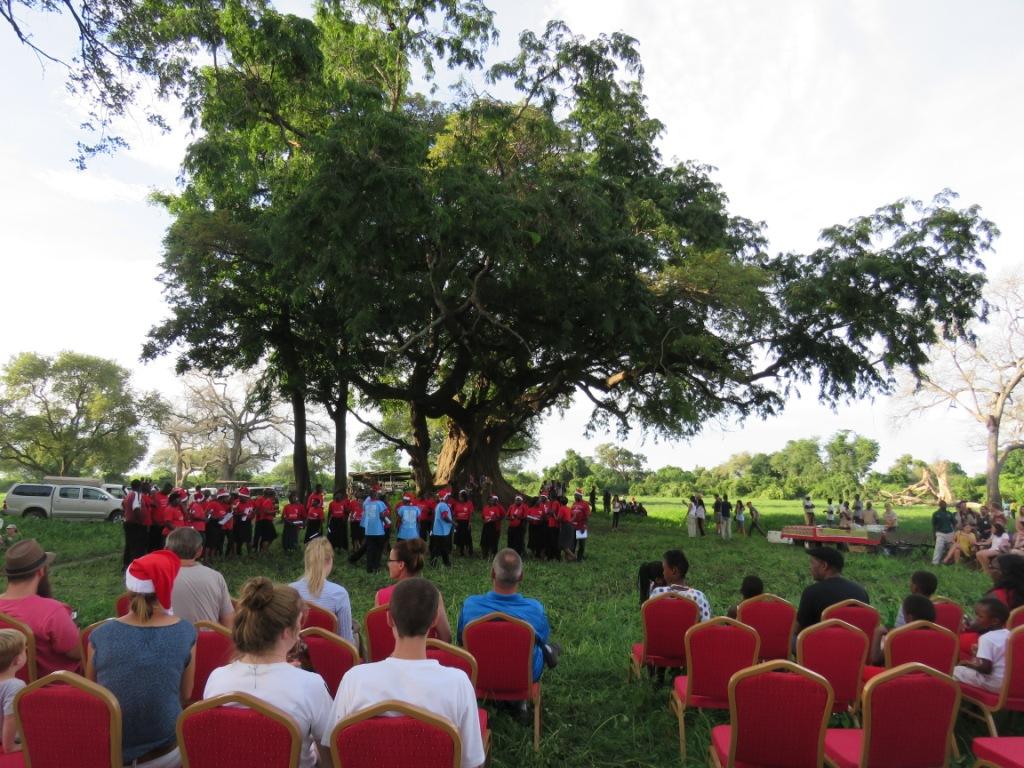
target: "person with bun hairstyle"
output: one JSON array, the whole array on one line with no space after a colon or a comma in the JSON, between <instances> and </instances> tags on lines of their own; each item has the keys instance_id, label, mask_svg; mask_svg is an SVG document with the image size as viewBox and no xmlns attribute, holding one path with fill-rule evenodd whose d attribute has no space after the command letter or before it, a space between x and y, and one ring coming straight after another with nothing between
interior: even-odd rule
<instances>
[{"instance_id":1,"label":"person with bun hairstyle","mask_svg":"<svg viewBox=\"0 0 1024 768\"><path fill-rule=\"evenodd\" d=\"M129 614L116 619L106 621L89 635L90 650L85 675L109 690L118 701L122 715L122 754L125 764L140 768L174 768L181 765L175 729L183 704L191 697L194 679L196 631L192 624L170 613L173 585L181 566L179 556L168 550L159 550L134 560L126 571L125 582L131 598Z\"/></svg>"},{"instance_id":2,"label":"person with bun hairstyle","mask_svg":"<svg viewBox=\"0 0 1024 768\"><path fill-rule=\"evenodd\" d=\"M304 560L305 570L302 578L290 584L300 595L302 599L335 614L338 621L338 635L351 642L355 642L353 635L351 604L347 590L342 586L326 579L333 569L334 552L329 540L319 537L310 541L305 548Z\"/></svg>"},{"instance_id":3,"label":"person with bun hairstyle","mask_svg":"<svg viewBox=\"0 0 1024 768\"><path fill-rule=\"evenodd\" d=\"M387 563L389 576L396 583L377 591L375 598L375 606L388 605L393 592L402 581L420 576L425 564L425 556L427 552L427 544L419 538L408 540L399 540L395 547L391 549ZM431 628L435 637L445 642L451 642L451 630L446 611L443 596L439 596L439 603L435 623Z\"/></svg>"},{"instance_id":4,"label":"person with bun hairstyle","mask_svg":"<svg viewBox=\"0 0 1024 768\"><path fill-rule=\"evenodd\" d=\"M288 654L298 641L304 605L300 594L290 586L275 584L265 577L256 577L247 581L242 588L231 634L238 654L233 662L212 671L203 694L206 699L223 694L238 692L249 694L282 710L295 720L303 739L299 768L331 765L329 748L318 746L330 737L332 701L324 681L318 674L306 671L289 663Z\"/></svg>"}]
</instances>

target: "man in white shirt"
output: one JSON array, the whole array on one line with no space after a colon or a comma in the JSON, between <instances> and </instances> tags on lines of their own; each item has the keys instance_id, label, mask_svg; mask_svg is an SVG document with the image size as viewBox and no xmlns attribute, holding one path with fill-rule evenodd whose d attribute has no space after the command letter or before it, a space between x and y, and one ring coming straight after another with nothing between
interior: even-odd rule
<instances>
[{"instance_id":1,"label":"man in white shirt","mask_svg":"<svg viewBox=\"0 0 1024 768\"><path fill-rule=\"evenodd\" d=\"M181 568L174 583L172 595L172 609L178 617L191 623L207 620L231 628L234 616L234 609L224 577L220 573L197 562L203 550L202 534L192 528L185 527L173 530L166 539L166 548L178 555L181 561Z\"/></svg>"},{"instance_id":2,"label":"man in white shirt","mask_svg":"<svg viewBox=\"0 0 1024 768\"><path fill-rule=\"evenodd\" d=\"M485 758L475 691L466 674L460 670L441 666L437 661L426 657L427 634L436 617L440 595L433 584L420 577L399 581L392 594L388 609L388 623L395 637L395 650L389 658L377 663L362 664L352 668L341 681L334 702L331 720L332 727L348 716L386 700L398 700L447 718L459 732L462 744L461 767L473 768L483 765Z\"/></svg>"}]
</instances>

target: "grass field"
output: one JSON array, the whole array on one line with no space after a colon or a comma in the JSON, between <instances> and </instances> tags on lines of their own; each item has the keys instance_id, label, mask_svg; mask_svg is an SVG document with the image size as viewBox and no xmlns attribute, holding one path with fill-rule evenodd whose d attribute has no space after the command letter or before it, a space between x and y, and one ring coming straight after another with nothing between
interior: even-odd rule
<instances>
[{"instance_id":1,"label":"grass field","mask_svg":"<svg viewBox=\"0 0 1024 768\"><path fill-rule=\"evenodd\" d=\"M760 537L723 541L712 536L689 540L681 524L682 508L677 499L644 499L650 518L625 517L615 534L603 515L595 515L585 563L527 563L522 592L543 601L551 621L554 639L565 648L560 666L543 677L543 727L541 752L533 756L529 728L501 714L492 715L492 765L501 768L516 766L679 766L675 719L668 707L669 687L658 689L649 681L626 683L628 649L641 635L635 579L639 563L658 559L667 548L683 547L691 563L689 582L706 593L717 616L737 601L739 584L745 574L760 574L768 590L795 602L810 581L807 558L800 547L770 544ZM121 530L117 525L19 519L22 530L59 555L51 576L56 596L75 606L81 626L111 615L114 599L123 589L120 571ZM892 621L913 569L931 567L925 554L906 558L848 554L846 576L864 584L885 620ZM453 627L463 598L489 589L489 565L480 559L463 559L450 570L428 568L426 575L437 583L445 597ZM270 555L221 565L233 593L251 575L264 574L285 582L301 576L301 554L283 554L278 542ZM339 558L333 578L349 589L355 616L361 617L372 605L374 591L387 583L385 574L369 575ZM990 586L987 578L964 568L939 568L940 592L968 606ZM688 765L705 765L710 727L728 718L696 712L687 715ZM767 527L776 528L803 520L798 502L765 502L758 504ZM900 510L901 527L928 532L930 508ZM957 732L963 748L981 731L972 721L961 719ZM961 765L971 764L966 752Z\"/></svg>"}]
</instances>

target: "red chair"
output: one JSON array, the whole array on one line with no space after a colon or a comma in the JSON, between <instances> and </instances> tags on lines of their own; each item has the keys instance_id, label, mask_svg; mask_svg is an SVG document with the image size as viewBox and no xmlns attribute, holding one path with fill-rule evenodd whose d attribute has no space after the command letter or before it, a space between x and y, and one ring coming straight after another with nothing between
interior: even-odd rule
<instances>
[{"instance_id":1,"label":"red chair","mask_svg":"<svg viewBox=\"0 0 1024 768\"><path fill-rule=\"evenodd\" d=\"M332 757L335 768L378 768L382 766L415 766L419 768L459 768L462 761L462 745L459 733L450 721L413 706L397 701L387 701L353 714L339 722L332 732L330 741ZM400 716L382 716L386 713L396 713Z\"/></svg>"},{"instance_id":2,"label":"red chair","mask_svg":"<svg viewBox=\"0 0 1024 768\"><path fill-rule=\"evenodd\" d=\"M535 641L535 634L531 625L524 621L500 612L492 612L467 624L463 631L463 645L476 661L478 670L476 688L477 698L499 701L530 701L533 705L534 751L539 750L541 723L541 684L533 681L533 664Z\"/></svg>"},{"instance_id":3,"label":"red chair","mask_svg":"<svg viewBox=\"0 0 1024 768\"><path fill-rule=\"evenodd\" d=\"M826 608L821 615L822 620L833 619L844 621L860 629L870 640L880 622L878 610L863 602L853 599L847 599Z\"/></svg>"},{"instance_id":4,"label":"red chair","mask_svg":"<svg viewBox=\"0 0 1024 768\"><path fill-rule=\"evenodd\" d=\"M864 666L869 648L869 638L858 628L837 619L830 619L811 626L801 632L797 639L797 663L823 677L828 681L833 692L833 707L835 712L847 712L856 720L856 710L859 704Z\"/></svg>"},{"instance_id":5,"label":"red chair","mask_svg":"<svg viewBox=\"0 0 1024 768\"><path fill-rule=\"evenodd\" d=\"M685 667L685 633L700 620L700 610L696 602L679 594L667 592L646 600L641 607L644 638L642 643L632 644L628 680L639 679L643 667L680 668Z\"/></svg>"},{"instance_id":6,"label":"red chair","mask_svg":"<svg viewBox=\"0 0 1024 768\"><path fill-rule=\"evenodd\" d=\"M1007 642L1003 685L999 692L992 692L985 689L964 683L959 683L962 695L961 707L965 714L985 722L992 737L998 736L993 714L1002 711L1024 711L1024 626L1020 626L1011 631Z\"/></svg>"},{"instance_id":7,"label":"red chair","mask_svg":"<svg viewBox=\"0 0 1024 768\"><path fill-rule=\"evenodd\" d=\"M394 650L395 644L394 634L387 622L388 605L372 608L365 616L364 623L367 648L367 661L376 662L388 658Z\"/></svg>"},{"instance_id":8,"label":"red chair","mask_svg":"<svg viewBox=\"0 0 1024 768\"><path fill-rule=\"evenodd\" d=\"M463 649L436 639L428 637L426 654L428 658L436 660L443 666L462 670L476 689L478 670L476 661L472 655ZM485 754L489 754L490 739L491 735L488 725L488 712L483 708L478 708Z\"/></svg>"},{"instance_id":9,"label":"red chair","mask_svg":"<svg viewBox=\"0 0 1024 768\"><path fill-rule=\"evenodd\" d=\"M973 740L972 751L976 759L973 768L1024 768L1024 737L978 737Z\"/></svg>"},{"instance_id":10,"label":"red chair","mask_svg":"<svg viewBox=\"0 0 1024 768\"><path fill-rule=\"evenodd\" d=\"M887 635L884 650L885 667L891 669L910 663L918 663L936 670L946 675L952 675L959 656L959 639L953 632L935 623L924 621L915 621L894 630Z\"/></svg>"},{"instance_id":11,"label":"red chair","mask_svg":"<svg viewBox=\"0 0 1024 768\"><path fill-rule=\"evenodd\" d=\"M121 617L127 615L130 611L131 594L128 592L124 592L115 600L115 617Z\"/></svg>"},{"instance_id":12,"label":"red chair","mask_svg":"<svg viewBox=\"0 0 1024 768\"><path fill-rule=\"evenodd\" d=\"M936 614L935 623L949 630L955 634L959 634L962 628L962 624L964 615L964 610L958 603L948 598L942 597L933 597L932 600Z\"/></svg>"},{"instance_id":13,"label":"red chair","mask_svg":"<svg viewBox=\"0 0 1024 768\"><path fill-rule=\"evenodd\" d=\"M761 640L756 630L737 621L719 617L695 625L686 632L685 641L687 675L675 677L670 698L670 707L677 717L681 759L686 762L685 727L685 712L687 707L710 709L729 709L728 688L731 677L737 672L757 663Z\"/></svg>"},{"instance_id":14,"label":"red chair","mask_svg":"<svg viewBox=\"0 0 1024 768\"><path fill-rule=\"evenodd\" d=\"M308 648L310 660L317 673L323 678L333 699L342 678L350 669L361 662L358 650L354 645L338 635L317 627L311 627L300 632L300 636Z\"/></svg>"},{"instance_id":15,"label":"red chair","mask_svg":"<svg viewBox=\"0 0 1024 768\"><path fill-rule=\"evenodd\" d=\"M828 682L821 676L789 661L777 660L756 665L735 673L730 681L728 690L730 724L715 726L711 732L710 761L717 768L769 766L776 768L817 768L823 764L825 730L833 707L832 691Z\"/></svg>"},{"instance_id":16,"label":"red chair","mask_svg":"<svg viewBox=\"0 0 1024 768\"><path fill-rule=\"evenodd\" d=\"M0 629L14 629L19 631L26 637L26 651L27 663L16 673L16 677L27 684L35 681L38 676L36 653L36 644L33 630L25 623L7 614L0 612Z\"/></svg>"},{"instance_id":17,"label":"red chair","mask_svg":"<svg viewBox=\"0 0 1024 768\"><path fill-rule=\"evenodd\" d=\"M93 623L81 630L80 635L80 640L82 648L82 667L85 668L89 660L90 652L89 638L94 630L108 621L113 619L106 619Z\"/></svg>"},{"instance_id":18,"label":"red chair","mask_svg":"<svg viewBox=\"0 0 1024 768\"><path fill-rule=\"evenodd\" d=\"M1016 627L1024 625L1024 606L1020 606L1012 611L1006 625L1007 629L1015 629Z\"/></svg>"},{"instance_id":19,"label":"red chair","mask_svg":"<svg viewBox=\"0 0 1024 768\"><path fill-rule=\"evenodd\" d=\"M177 737L183 768L228 768L236 766L272 766L283 768L298 768L303 739L293 718L270 704L244 693L231 693L213 697L191 705L180 714L176 725Z\"/></svg>"},{"instance_id":20,"label":"red chair","mask_svg":"<svg viewBox=\"0 0 1024 768\"><path fill-rule=\"evenodd\" d=\"M828 763L836 768L866 768L870 766L908 768L932 768L949 765L953 732L960 701L960 692L955 679L923 664L908 663L886 671L869 682L864 691L862 709L865 729L828 729L825 738L825 755ZM918 727L908 727L908 723L915 723Z\"/></svg>"},{"instance_id":21,"label":"red chair","mask_svg":"<svg viewBox=\"0 0 1024 768\"><path fill-rule=\"evenodd\" d=\"M792 640L796 623L796 609L790 602L771 594L763 594L742 601L737 608L737 620L755 629L760 637L760 660L789 659Z\"/></svg>"},{"instance_id":22,"label":"red chair","mask_svg":"<svg viewBox=\"0 0 1024 768\"><path fill-rule=\"evenodd\" d=\"M234 646L230 631L221 625L212 622L200 621L195 624L197 632L194 681L193 688L189 703L195 703L202 700L207 681L213 670L230 662L234 650Z\"/></svg>"},{"instance_id":23,"label":"red chair","mask_svg":"<svg viewBox=\"0 0 1024 768\"><path fill-rule=\"evenodd\" d=\"M330 611L324 609L312 603L307 602L305 605L306 611L301 625L301 629L320 628L325 630L334 634L338 634L338 620L336 614Z\"/></svg>"},{"instance_id":24,"label":"red chair","mask_svg":"<svg viewBox=\"0 0 1024 768\"><path fill-rule=\"evenodd\" d=\"M16 695L14 706L21 730L25 764L39 768L69 766L77 768L122 768L122 717L118 702L108 690L72 672L57 671L30 684Z\"/></svg>"}]
</instances>

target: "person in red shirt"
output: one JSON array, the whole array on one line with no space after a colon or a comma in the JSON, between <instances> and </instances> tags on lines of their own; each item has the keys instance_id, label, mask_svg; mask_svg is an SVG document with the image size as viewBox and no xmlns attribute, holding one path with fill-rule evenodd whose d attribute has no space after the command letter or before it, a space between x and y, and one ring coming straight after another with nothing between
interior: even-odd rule
<instances>
[{"instance_id":1,"label":"person in red shirt","mask_svg":"<svg viewBox=\"0 0 1024 768\"><path fill-rule=\"evenodd\" d=\"M560 513L563 503L561 499L557 497L553 497L549 501L546 507L545 516L546 532L545 530L545 555L548 560L558 560L560 550L559 545Z\"/></svg>"},{"instance_id":2,"label":"person in red shirt","mask_svg":"<svg viewBox=\"0 0 1024 768\"><path fill-rule=\"evenodd\" d=\"M525 522L528 509L521 495L516 495L513 504L511 504L506 512L508 523L507 546L515 551L523 558L524 554L524 542L526 526Z\"/></svg>"},{"instance_id":3,"label":"person in red shirt","mask_svg":"<svg viewBox=\"0 0 1024 768\"><path fill-rule=\"evenodd\" d=\"M433 524L434 514L434 509L436 505L436 494L427 493L422 499L412 501L421 510L418 519L419 536L424 542L428 541Z\"/></svg>"},{"instance_id":4,"label":"person in red shirt","mask_svg":"<svg viewBox=\"0 0 1024 768\"><path fill-rule=\"evenodd\" d=\"M328 505L328 538L336 553L348 549L348 525L347 520L350 508L346 501L346 493L341 490L336 490L333 495L333 499Z\"/></svg>"},{"instance_id":5,"label":"person in red shirt","mask_svg":"<svg viewBox=\"0 0 1024 768\"><path fill-rule=\"evenodd\" d=\"M252 553L253 523L256 510L248 487L243 486L238 492L238 502L235 507L231 545L237 555L241 557L243 545L248 553Z\"/></svg>"},{"instance_id":6,"label":"person in red shirt","mask_svg":"<svg viewBox=\"0 0 1024 768\"><path fill-rule=\"evenodd\" d=\"M577 489L571 509L570 525L572 526L572 535L570 546L575 560L579 561L583 560L587 536L587 522L591 513L592 509L589 503L583 499L582 489Z\"/></svg>"},{"instance_id":7,"label":"person in red shirt","mask_svg":"<svg viewBox=\"0 0 1024 768\"><path fill-rule=\"evenodd\" d=\"M165 512L165 522L162 532L162 538L165 540L172 530L185 526L187 513L186 506L188 495L187 491L183 488L175 488L171 492L168 498L168 505Z\"/></svg>"},{"instance_id":8,"label":"person in red shirt","mask_svg":"<svg viewBox=\"0 0 1024 768\"><path fill-rule=\"evenodd\" d=\"M193 495L192 500L189 506L189 513L188 517L189 525L195 529L202 536L205 548L207 506L209 494L208 492L203 492L201 488L197 486Z\"/></svg>"},{"instance_id":9,"label":"person in red shirt","mask_svg":"<svg viewBox=\"0 0 1024 768\"><path fill-rule=\"evenodd\" d=\"M207 520L206 527L206 545L205 556L209 561L223 555L225 534L225 530L222 523L229 513L230 493L224 489L218 489L216 498L207 502L206 507Z\"/></svg>"},{"instance_id":10,"label":"person in red shirt","mask_svg":"<svg viewBox=\"0 0 1024 768\"><path fill-rule=\"evenodd\" d=\"M163 513L161 507L161 501L166 505L166 497L159 493L154 485L149 484L144 490L142 503L146 508L143 514L148 521L147 552L162 548L161 537Z\"/></svg>"},{"instance_id":11,"label":"person in red shirt","mask_svg":"<svg viewBox=\"0 0 1024 768\"><path fill-rule=\"evenodd\" d=\"M480 544L482 558L487 559L496 555L500 544L501 522L505 515L505 511L497 495L492 495L488 504L483 507L481 513L483 523Z\"/></svg>"},{"instance_id":12,"label":"person in red shirt","mask_svg":"<svg viewBox=\"0 0 1024 768\"><path fill-rule=\"evenodd\" d=\"M527 546L535 558L541 559L545 545L545 536L546 528L544 522L547 500L546 494L542 492L527 508L528 539Z\"/></svg>"},{"instance_id":13,"label":"person in red shirt","mask_svg":"<svg viewBox=\"0 0 1024 768\"><path fill-rule=\"evenodd\" d=\"M309 494L306 503L306 526L304 542L306 542L322 533L323 522L324 518L324 492L322 484L317 484L313 493Z\"/></svg>"},{"instance_id":14,"label":"person in red shirt","mask_svg":"<svg viewBox=\"0 0 1024 768\"><path fill-rule=\"evenodd\" d=\"M237 492L231 492L225 504L227 512L220 520L220 526L223 531L224 553L229 557L233 554L234 529L239 513L239 507L240 501Z\"/></svg>"},{"instance_id":15,"label":"person in red shirt","mask_svg":"<svg viewBox=\"0 0 1024 768\"><path fill-rule=\"evenodd\" d=\"M276 492L271 488L265 488L262 497L257 499L255 518L253 547L258 552L265 552L277 536L277 532L274 523L278 510L278 506Z\"/></svg>"},{"instance_id":16,"label":"person in red shirt","mask_svg":"<svg viewBox=\"0 0 1024 768\"><path fill-rule=\"evenodd\" d=\"M133 479L130 485L130 489L122 501L123 523L125 542L122 569L126 569L133 560L146 554L148 549L148 540L150 520L148 516L149 508L148 504L144 502L144 484L138 479Z\"/></svg>"},{"instance_id":17,"label":"person in red shirt","mask_svg":"<svg viewBox=\"0 0 1024 768\"><path fill-rule=\"evenodd\" d=\"M297 494L293 492L289 494L289 502L282 511L282 517L284 524L284 528L282 541L284 551L294 551L298 549L298 531L304 525L306 516L306 506L299 503Z\"/></svg>"},{"instance_id":18,"label":"person in red shirt","mask_svg":"<svg viewBox=\"0 0 1024 768\"><path fill-rule=\"evenodd\" d=\"M454 539L455 547L460 555L473 556L473 547L471 527L471 521L474 510L473 502L469 498L468 490L460 490L459 499L451 505L456 525Z\"/></svg>"}]
</instances>

